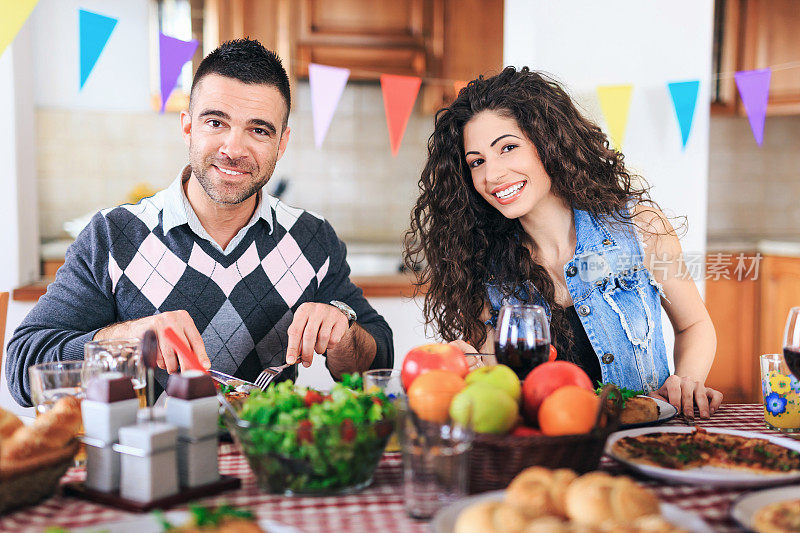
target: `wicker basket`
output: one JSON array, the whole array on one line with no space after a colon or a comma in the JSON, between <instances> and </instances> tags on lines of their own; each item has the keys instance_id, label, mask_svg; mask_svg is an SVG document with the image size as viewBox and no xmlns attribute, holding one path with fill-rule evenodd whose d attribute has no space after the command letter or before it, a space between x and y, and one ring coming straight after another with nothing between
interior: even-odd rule
<instances>
[{"instance_id":1,"label":"wicker basket","mask_svg":"<svg viewBox=\"0 0 800 533\"><path fill-rule=\"evenodd\" d=\"M69 467L74 464L74 458L81 444L76 440L64 448L44 455L35 457L30 460L9 465L0 465L0 514L22 507L34 504L54 494L58 488L60 480Z\"/></svg>"},{"instance_id":2,"label":"wicker basket","mask_svg":"<svg viewBox=\"0 0 800 533\"><path fill-rule=\"evenodd\" d=\"M621 397L615 385L607 385L600 394L600 402L601 408L594 428L587 434L552 437L544 436L524 436L476 434L469 459L469 489L471 494L506 488L513 478L527 467L538 465L550 468L569 468L579 473L583 473L597 469L601 458L608 435L618 428L619 413L621 408Z\"/></svg>"}]
</instances>

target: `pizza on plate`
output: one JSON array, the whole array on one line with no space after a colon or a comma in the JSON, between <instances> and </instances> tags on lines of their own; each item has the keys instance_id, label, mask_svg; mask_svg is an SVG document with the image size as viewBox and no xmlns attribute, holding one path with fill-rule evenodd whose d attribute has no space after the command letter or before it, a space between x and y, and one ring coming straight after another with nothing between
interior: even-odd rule
<instances>
[{"instance_id":1,"label":"pizza on plate","mask_svg":"<svg viewBox=\"0 0 800 533\"><path fill-rule=\"evenodd\" d=\"M800 499L795 499L768 504L757 511L753 519L753 529L758 533L787 533L800 531Z\"/></svg>"},{"instance_id":2,"label":"pizza on plate","mask_svg":"<svg viewBox=\"0 0 800 533\"><path fill-rule=\"evenodd\" d=\"M658 432L621 438L612 445L612 450L618 457L632 462L679 470L708 466L738 469L767 473L779 473L800 471L800 452L795 451L773 443L768 440L721 433L710 433L700 427L691 432L683 433Z\"/></svg>"}]
</instances>

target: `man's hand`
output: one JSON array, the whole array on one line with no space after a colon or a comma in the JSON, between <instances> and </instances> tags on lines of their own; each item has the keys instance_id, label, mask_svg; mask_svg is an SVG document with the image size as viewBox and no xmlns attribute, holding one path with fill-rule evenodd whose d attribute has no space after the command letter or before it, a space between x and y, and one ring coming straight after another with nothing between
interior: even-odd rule
<instances>
[{"instance_id":1,"label":"man's hand","mask_svg":"<svg viewBox=\"0 0 800 533\"><path fill-rule=\"evenodd\" d=\"M322 354L338 345L349 329L347 317L337 308L328 304L307 302L300 305L294 315L293 320L288 329L288 342L286 362L293 365L299 358L304 367L310 367L314 353Z\"/></svg>"},{"instance_id":2,"label":"man's hand","mask_svg":"<svg viewBox=\"0 0 800 533\"><path fill-rule=\"evenodd\" d=\"M118 338L137 338L141 339L147 330L152 329L156 334L158 341L158 349L157 363L160 368L165 369L171 374L185 368L192 368L174 348L164 335L165 328L169 327L190 346L203 366L207 369L211 368L211 363L207 355L202 338L188 312L184 310L170 311L139 319L112 325L98 331L93 340L104 340Z\"/></svg>"},{"instance_id":3,"label":"man's hand","mask_svg":"<svg viewBox=\"0 0 800 533\"><path fill-rule=\"evenodd\" d=\"M684 417L693 419L695 405L697 406L701 418L709 418L720 406L723 397L722 393L688 377L683 377L673 374L667 378L662 387L649 395L668 402L677 408L679 413L682 412Z\"/></svg>"}]
</instances>

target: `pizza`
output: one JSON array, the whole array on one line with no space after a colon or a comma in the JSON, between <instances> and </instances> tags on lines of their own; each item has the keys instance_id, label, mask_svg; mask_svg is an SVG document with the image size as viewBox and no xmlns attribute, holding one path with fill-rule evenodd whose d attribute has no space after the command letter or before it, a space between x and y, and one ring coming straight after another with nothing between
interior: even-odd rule
<instances>
[{"instance_id":1,"label":"pizza","mask_svg":"<svg viewBox=\"0 0 800 533\"><path fill-rule=\"evenodd\" d=\"M757 511L753 519L753 529L758 533L787 533L800 531L800 499L789 500L773 503L765 506Z\"/></svg>"},{"instance_id":2,"label":"pizza","mask_svg":"<svg viewBox=\"0 0 800 533\"><path fill-rule=\"evenodd\" d=\"M740 469L765 473L779 473L800 471L800 452L795 451L773 443L767 440L720 433L710 433L700 427L688 433L675 433L659 432L630 437L621 438L612 445L612 451L619 457L635 463L646 464L665 468L682 470L706 466Z\"/></svg>"}]
</instances>

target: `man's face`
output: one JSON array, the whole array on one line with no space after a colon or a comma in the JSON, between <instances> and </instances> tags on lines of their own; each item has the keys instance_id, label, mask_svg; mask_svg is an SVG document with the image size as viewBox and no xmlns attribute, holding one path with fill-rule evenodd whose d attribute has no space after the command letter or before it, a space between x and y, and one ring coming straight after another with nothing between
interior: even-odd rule
<instances>
[{"instance_id":1,"label":"man's face","mask_svg":"<svg viewBox=\"0 0 800 533\"><path fill-rule=\"evenodd\" d=\"M279 91L273 86L257 84L245 84L237 80L213 74L204 77L196 87L192 97L191 114L183 112L181 116L183 134L190 153L190 163L193 173L210 199L219 204L238 204L255 194L270 179L277 161L283 156L291 130L283 127L287 106Z\"/></svg>"}]
</instances>

